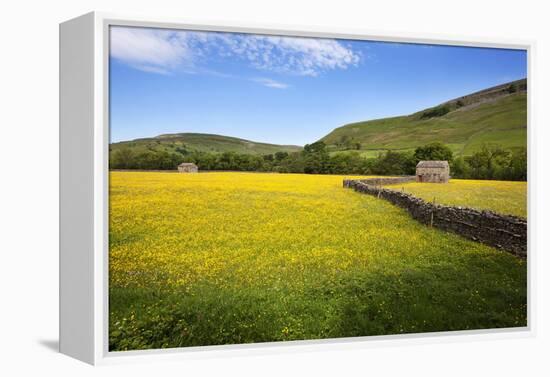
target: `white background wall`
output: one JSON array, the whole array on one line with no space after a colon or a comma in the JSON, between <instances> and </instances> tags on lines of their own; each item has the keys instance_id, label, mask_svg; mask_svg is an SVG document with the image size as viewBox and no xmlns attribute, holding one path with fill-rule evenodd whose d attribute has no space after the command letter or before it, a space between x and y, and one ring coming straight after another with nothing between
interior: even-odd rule
<instances>
[{"instance_id":1,"label":"white background wall","mask_svg":"<svg viewBox=\"0 0 550 377\"><path fill-rule=\"evenodd\" d=\"M61 0L41 1L19 0L2 2L0 16L0 76L0 164L2 173L0 181L0 252L2 259L0 266L0 374L6 376L27 374L38 375L127 375L131 376L188 374L215 375L346 375L350 374L448 376L483 375L515 376L526 375L548 375L550 370L548 359L550 344L549 317L550 281L548 221L541 213L550 210L548 196L541 195L550 184L543 162L548 166L549 122L550 29L545 1L508 1L434 0L370 1L226 0L148 0ZM533 120L536 128L537 168L529 182L537 187L536 203L537 259L536 268L538 334L535 338L472 342L465 338L458 342L440 344L435 341L342 351L304 353L297 350L292 353L140 365L92 368L55 352L58 329L58 167L58 23L92 10L210 20L250 21L284 24L359 28L381 32L419 32L441 36L450 35L537 39L535 83L529 90L536 100Z\"/></svg>"}]
</instances>

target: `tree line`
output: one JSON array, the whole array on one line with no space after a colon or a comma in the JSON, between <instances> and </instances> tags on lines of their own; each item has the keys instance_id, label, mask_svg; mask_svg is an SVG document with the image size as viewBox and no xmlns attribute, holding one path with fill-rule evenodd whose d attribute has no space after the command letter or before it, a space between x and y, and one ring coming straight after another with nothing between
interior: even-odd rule
<instances>
[{"instance_id":1,"label":"tree line","mask_svg":"<svg viewBox=\"0 0 550 377\"><path fill-rule=\"evenodd\" d=\"M527 180L527 152L525 148L510 150L496 144L484 144L479 151L467 157L454 157L452 150L444 144L436 142L419 147L413 151L403 152L388 150L373 158L366 158L356 151L330 154L324 142L321 141L306 145L302 151L290 153L286 152L277 152L273 154L260 155L244 154L232 152L215 153L181 150L175 152L152 150L136 153L133 149L127 148L116 149L110 153L110 169L175 170L181 162L194 162L202 171L221 170L316 174L398 175L414 175L417 162L423 160L447 160L450 164L452 177L457 178L513 180Z\"/></svg>"}]
</instances>

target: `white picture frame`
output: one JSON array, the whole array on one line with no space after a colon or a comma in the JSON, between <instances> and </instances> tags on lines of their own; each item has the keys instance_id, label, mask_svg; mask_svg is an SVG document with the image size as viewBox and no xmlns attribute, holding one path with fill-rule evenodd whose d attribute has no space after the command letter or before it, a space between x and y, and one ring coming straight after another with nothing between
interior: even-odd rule
<instances>
[{"instance_id":1,"label":"white picture frame","mask_svg":"<svg viewBox=\"0 0 550 377\"><path fill-rule=\"evenodd\" d=\"M202 22L129 16L94 12L60 23L60 352L90 364L101 364L142 361L161 358L212 357L231 355L320 350L329 347L343 349L377 346L399 342L439 342L533 336L535 332L533 271L536 255L533 245L534 193L533 189L534 153L532 114L532 89L528 99L528 146L529 172L528 219L529 223L528 268L528 326L524 328L483 330L299 341L288 343L271 343L198 347L142 351L108 352L108 147L109 143L108 84L109 27L113 25L151 27L312 37L321 37L398 42L520 49L526 50L528 58L528 87L533 88L534 82L532 64L535 45L533 41L459 37L357 30L320 28L305 26L259 25L225 22Z\"/></svg>"}]
</instances>

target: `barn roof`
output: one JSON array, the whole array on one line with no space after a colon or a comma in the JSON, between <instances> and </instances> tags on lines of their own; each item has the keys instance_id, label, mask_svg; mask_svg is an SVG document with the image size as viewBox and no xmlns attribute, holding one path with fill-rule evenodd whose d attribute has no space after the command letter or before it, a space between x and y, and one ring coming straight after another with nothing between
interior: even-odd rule
<instances>
[{"instance_id":1,"label":"barn roof","mask_svg":"<svg viewBox=\"0 0 550 377\"><path fill-rule=\"evenodd\" d=\"M186 162L182 163L179 165L180 167L191 166L196 166L196 164L192 163L184 163Z\"/></svg>"},{"instance_id":2,"label":"barn roof","mask_svg":"<svg viewBox=\"0 0 550 377\"><path fill-rule=\"evenodd\" d=\"M416 168L448 168L449 166L448 161L442 160L435 160L431 161L421 161L417 164Z\"/></svg>"}]
</instances>

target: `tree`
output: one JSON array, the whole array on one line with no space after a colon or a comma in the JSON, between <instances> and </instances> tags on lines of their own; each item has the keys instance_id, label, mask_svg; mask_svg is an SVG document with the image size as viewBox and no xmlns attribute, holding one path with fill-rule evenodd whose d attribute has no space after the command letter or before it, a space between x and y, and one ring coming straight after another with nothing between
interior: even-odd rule
<instances>
[{"instance_id":1,"label":"tree","mask_svg":"<svg viewBox=\"0 0 550 377\"><path fill-rule=\"evenodd\" d=\"M132 149L128 148L122 148L112 152L110 156L110 164L111 168L118 169L130 169L135 168L135 154Z\"/></svg>"},{"instance_id":2,"label":"tree","mask_svg":"<svg viewBox=\"0 0 550 377\"><path fill-rule=\"evenodd\" d=\"M305 154L322 153L326 153L326 145L323 141L319 141L311 144L306 144L303 151Z\"/></svg>"},{"instance_id":3,"label":"tree","mask_svg":"<svg viewBox=\"0 0 550 377\"><path fill-rule=\"evenodd\" d=\"M233 168L237 165L235 161L236 153L232 152L224 152L219 156L217 160L218 160L217 169L220 170L236 170Z\"/></svg>"},{"instance_id":4,"label":"tree","mask_svg":"<svg viewBox=\"0 0 550 377\"><path fill-rule=\"evenodd\" d=\"M486 166L487 166L485 156L479 152L472 155L464 158L466 162L470 168L470 173L468 178L483 179L488 178L488 174Z\"/></svg>"},{"instance_id":5,"label":"tree","mask_svg":"<svg viewBox=\"0 0 550 377\"><path fill-rule=\"evenodd\" d=\"M276 167L276 171L283 173L304 173L304 158L302 152L295 152L290 154L280 162L280 164Z\"/></svg>"},{"instance_id":6,"label":"tree","mask_svg":"<svg viewBox=\"0 0 550 377\"><path fill-rule=\"evenodd\" d=\"M389 150L384 154L380 154L374 162L372 166L372 172L376 174L387 175L397 175L414 174L415 169L415 165L414 155L405 153L401 153Z\"/></svg>"},{"instance_id":7,"label":"tree","mask_svg":"<svg viewBox=\"0 0 550 377\"><path fill-rule=\"evenodd\" d=\"M280 162L281 161L288 157L290 155L286 152L282 152L278 151L280 152L276 152L274 156L276 161Z\"/></svg>"},{"instance_id":8,"label":"tree","mask_svg":"<svg viewBox=\"0 0 550 377\"><path fill-rule=\"evenodd\" d=\"M486 143L482 145L481 150L466 158L466 159L472 170L472 178L483 179L489 179L502 178L505 173L505 168L510 165L511 159L511 155L510 151L497 144L488 144Z\"/></svg>"},{"instance_id":9,"label":"tree","mask_svg":"<svg viewBox=\"0 0 550 377\"><path fill-rule=\"evenodd\" d=\"M356 152L349 153L337 153L333 156L330 157L329 165L327 169L329 174L361 174L363 169L363 165L364 159Z\"/></svg>"},{"instance_id":10,"label":"tree","mask_svg":"<svg viewBox=\"0 0 550 377\"><path fill-rule=\"evenodd\" d=\"M324 142L319 141L314 143L305 145L302 153L304 160L304 172L312 174L320 174L327 173L328 169L329 155Z\"/></svg>"},{"instance_id":11,"label":"tree","mask_svg":"<svg viewBox=\"0 0 550 377\"><path fill-rule=\"evenodd\" d=\"M470 170L469 166L462 157L457 157L451 162L450 166L451 174L453 178L468 178L470 173L469 168Z\"/></svg>"},{"instance_id":12,"label":"tree","mask_svg":"<svg viewBox=\"0 0 550 377\"><path fill-rule=\"evenodd\" d=\"M441 160L452 161L453 157L453 153L451 149L442 143L440 142L433 142L417 148L416 147L414 154L415 159L417 163L423 160Z\"/></svg>"},{"instance_id":13,"label":"tree","mask_svg":"<svg viewBox=\"0 0 550 377\"><path fill-rule=\"evenodd\" d=\"M512 154L509 165L505 174L504 179L511 180L518 180L527 181L527 148L521 148L516 150Z\"/></svg>"}]
</instances>

